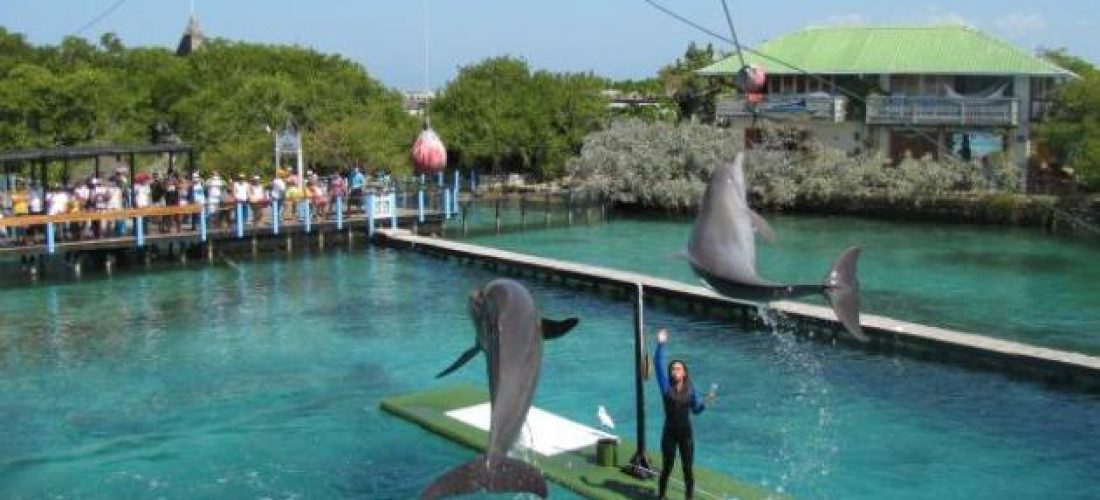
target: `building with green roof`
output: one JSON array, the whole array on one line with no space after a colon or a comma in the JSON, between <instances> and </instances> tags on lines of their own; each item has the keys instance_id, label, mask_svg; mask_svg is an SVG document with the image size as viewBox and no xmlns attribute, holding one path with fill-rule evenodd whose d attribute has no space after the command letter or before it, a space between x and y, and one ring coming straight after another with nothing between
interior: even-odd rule
<instances>
[{"instance_id":1,"label":"building with green roof","mask_svg":"<svg viewBox=\"0 0 1100 500\"><path fill-rule=\"evenodd\" d=\"M792 121L820 140L854 153L870 149L888 152L894 159L910 154L917 156L949 152L972 162L999 151L1009 155L1018 166L1025 166L1031 150L1031 124L1042 120L1049 110L1053 89L1075 75L1048 61L968 26L838 26L807 28L752 47L744 52L745 64L761 67L768 74L762 102L753 105L742 94L720 98L716 111L716 122L749 129L757 117ZM700 75L726 79L735 76L742 66L736 54L698 71Z\"/></svg>"}]
</instances>

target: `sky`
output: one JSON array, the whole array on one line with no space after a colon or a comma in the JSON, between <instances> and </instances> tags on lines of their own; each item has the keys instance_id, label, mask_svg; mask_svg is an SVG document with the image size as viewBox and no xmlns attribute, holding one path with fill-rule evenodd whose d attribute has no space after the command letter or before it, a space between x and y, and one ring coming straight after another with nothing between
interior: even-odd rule
<instances>
[{"instance_id":1,"label":"sky","mask_svg":"<svg viewBox=\"0 0 1100 500\"><path fill-rule=\"evenodd\" d=\"M733 47L683 24L639 0L71 0L0 0L0 26L25 35L32 44L55 44L71 34L97 41L102 32L115 32L126 46L162 46L175 49L192 8L207 36L262 43L295 44L342 55L363 65L370 74L390 87L407 90L442 87L460 68L493 56L508 55L524 58L533 69L593 73L615 79L639 79L655 76L659 68L681 57L689 42L712 43L722 51ZM914 2L855 0L750 2L727 0L741 43L751 46L807 26L886 24L966 24L980 29L1031 52L1040 47L1062 47L1094 63L1100 62L1100 3L1093 0L973 0ZM676 12L725 36L729 33L720 0L653 0Z\"/></svg>"}]
</instances>

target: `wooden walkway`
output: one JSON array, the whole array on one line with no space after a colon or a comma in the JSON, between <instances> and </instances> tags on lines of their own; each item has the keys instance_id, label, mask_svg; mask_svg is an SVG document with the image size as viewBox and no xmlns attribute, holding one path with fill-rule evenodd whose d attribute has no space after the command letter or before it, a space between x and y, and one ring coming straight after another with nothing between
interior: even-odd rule
<instances>
[{"instance_id":1,"label":"wooden walkway","mask_svg":"<svg viewBox=\"0 0 1100 500\"><path fill-rule=\"evenodd\" d=\"M830 308L788 301L778 301L770 304L770 308L800 324L800 329L812 336L877 351L896 352L931 360L1004 371L1047 382L1100 392L1100 357L1029 345L1022 343L906 322L878 315L862 314L861 321L864 331L872 341L862 345L846 335ZM750 318L759 321L757 303L723 297L705 288L676 281L623 271L529 255L464 243L414 235L408 232L383 230L379 233L382 242L389 245L479 262L501 271L575 285L586 285L596 289L622 295L634 294L636 284L641 284L650 303L664 304L694 314L713 316L725 319Z\"/></svg>"},{"instance_id":2,"label":"wooden walkway","mask_svg":"<svg viewBox=\"0 0 1100 500\"><path fill-rule=\"evenodd\" d=\"M237 210L235 206L227 205L218 209L222 222L217 222L197 204L174 207L153 207L102 212L81 212L56 215L36 215L0 218L0 229L8 228L26 231L32 228L39 232L31 241L21 244L11 244L14 237L9 237L7 246L0 246L0 257L46 255L99 250L125 250L145 247L161 243L201 243L250 238L339 230L353 230L370 234L377 229L397 227L412 227L421 223L420 209L397 208L393 211L373 217L373 224L362 211L335 211L322 218L310 215L307 222L301 218L280 216L277 225L267 208L259 224L253 224L252 218L229 214ZM87 225L98 225L102 222L114 223L122 220L128 225L125 234L106 234L101 236L64 239L60 237L64 226L70 224ZM424 210L422 224L437 225L448 215L438 210ZM183 221L178 231L160 231L161 220L173 217ZM204 217L200 225L195 216Z\"/></svg>"}]
</instances>

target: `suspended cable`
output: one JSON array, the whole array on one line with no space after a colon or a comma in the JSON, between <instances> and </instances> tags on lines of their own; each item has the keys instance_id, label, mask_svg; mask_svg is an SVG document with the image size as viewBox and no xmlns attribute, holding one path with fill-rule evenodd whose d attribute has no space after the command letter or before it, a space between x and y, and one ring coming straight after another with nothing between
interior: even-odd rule
<instances>
[{"instance_id":1,"label":"suspended cable","mask_svg":"<svg viewBox=\"0 0 1100 500\"><path fill-rule=\"evenodd\" d=\"M80 35L111 14L125 3L127 0L118 0L97 16L85 24L74 33L74 35Z\"/></svg>"},{"instance_id":2,"label":"suspended cable","mask_svg":"<svg viewBox=\"0 0 1100 500\"><path fill-rule=\"evenodd\" d=\"M726 0L721 0L721 4L723 9L736 51L742 69L746 68L746 66L741 47Z\"/></svg>"}]
</instances>

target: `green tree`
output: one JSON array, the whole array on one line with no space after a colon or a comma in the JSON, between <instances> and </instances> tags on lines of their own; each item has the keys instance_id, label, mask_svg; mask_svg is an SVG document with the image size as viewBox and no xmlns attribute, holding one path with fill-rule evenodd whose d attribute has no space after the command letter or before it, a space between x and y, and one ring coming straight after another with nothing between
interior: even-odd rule
<instances>
[{"instance_id":1,"label":"green tree","mask_svg":"<svg viewBox=\"0 0 1100 500\"><path fill-rule=\"evenodd\" d=\"M494 171L506 170L533 174L544 178L560 176L566 159L578 151L584 135L601 127L606 111L606 100L599 95L605 81L590 74L553 73L544 71L532 72L525 61L510 57L495 57L461 69L457 77L444 88L440 96L432 105L432 122L455 157L455 162L463 168L489 167Z\"/></svg>"},{"instance_id":2,"label":"green tree","mask_svg":"<svg viewBox=\"0 0 1100 500\"><path fill-rule=\"evenodd\" d=\"M679 120L713 122L716 98L720 90L718 82L713 79L699 76L694 72L718 61L713 46L709 44L701 50L693 41L687 48L683 57L676 60L674 64L660 68L658 78L664 86L666 94L679 106Z\"/></svg>"},{"instance_id":3,"label":"green tree","mask_svg":"<svg viewBox=\"0 0 1100 500\"><path fill-rule=\"evenodd\" d=\"M1058 161L1073 169L1077 177L1092 190L1100 189L1100 70L1085 60L1068 54L1065 50L1047 51L1044 55L1059 65L1076 73L1079 78L1073 79L1058 91L1051 118L1039 127L1038 134Z\"/></svg>"}]
</instances>

